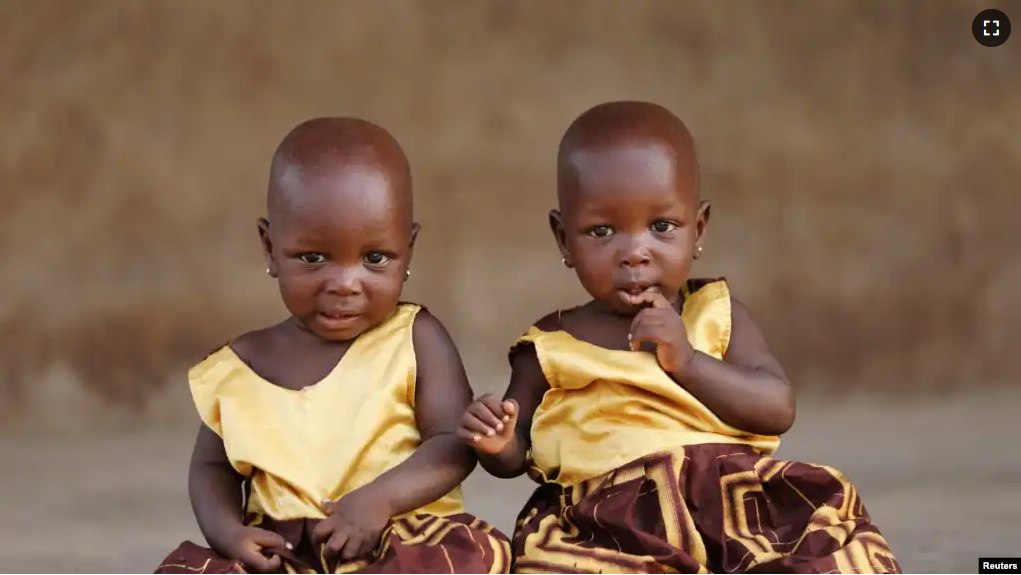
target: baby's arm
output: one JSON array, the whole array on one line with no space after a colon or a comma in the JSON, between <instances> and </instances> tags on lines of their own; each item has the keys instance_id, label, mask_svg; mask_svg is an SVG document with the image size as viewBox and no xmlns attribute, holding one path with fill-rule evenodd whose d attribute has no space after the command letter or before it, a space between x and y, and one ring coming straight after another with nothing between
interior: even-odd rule
<instances>
[{"instance_id":1,"label":"baby's arm","mask_svg":"<svg viewBox=\"0 0 1021 575\"><path fill-rule=\"evenodd\" d=\"M525 472L527 454L530 447L530 431L533 416L548 386L537 359L534 347L528 344L518 351L513 361L511 378L503 403L490 396L482 396L477 403L487 406L489 414L474 415L484 427L492 428L499 420L493 410L504 410L501 405L513 401L515 406L515 413L510 413L510 424L514 425L513 433L508 437L505 443L494 451L488 444L493 443L489 438L482 437L475 443L477 456L483 468L493 476L501 478L514 478ZM498 438L505 434L497 434ZM490 417L489 422L484 419Z\"/></svg>"},{"instance_id":2,"label":"baby's arm","mask_svg":"<svg viewBox=\"0 0 1021 575\"><path fill-rule=\"evenodd\" d=\"M413 339L417 361L417 378L415 398L415 413L422 442L413 455L363 488L368 489L387 503L393 516L420 508L440 498L462 483L475 467L476 461L470 449L458 440L455 432L462 413L471 402L472 392L458 350L443 325L426 310L418 312L413 328Z\"/></svg>"},{"instance_id":3,"label":"baby's arm","mask_svg":"<svg viewBox=\"0 0 1021 575\"><path fill-rule=\"evenodd\" d=\"M766 344L764 336L744 305L732 299L732 328L730 341L723 362L703 353L695 353L689 365L670 375L728 424L747 432L768 435L778 435L787 431L793 424L795 417L795 403L794 394L786 375Z\"/></svg>"},{"instance_id":4,"label":"baby's arm","mask_svg":"<svg viewBox=\"0 0 1021 575\"><path fill-rule=\"evenodd\" d=\"M228 540L230 532L242 526L242 489L243 477L234 470L227 458L221 438L205 425L201 425L196 440L190 464L188 485L190 498L199 528L212 549L224 556L231 557Z\"/></svg>"},{"instance_id":5,"label":"baby's arm","mask_svg":"<svg viewBox=\"0 0 1021 575\"><path fill-rule=\"evenodd\" d=\"M502 478L510 478L518 476L525 472L527 454L530 447L530 431L534 414L549 387L539 362L533 345L521 345L513 356L511 380L502 402L487 394L479 398L463 416L461 428L462 439L474 447L480 463L491 475ZM535 325L545 331L553 331L560 328L557 312L540 319ZM501 428L504 417L508 419L507 424L513 424L513 430ZM507 404L514 409L508 414Z\"/></svg>"},{"instance_id":6,"label":"baby's arm","mask_svg":"<svg viewBox=\"0 0 1021 575\"><path fill-rule=\"evenodd\" d=\"M248 527L243 524L242 493L243 477L235 471L229 462L221 438L207 426L202 425L198 433L189 471L189 493L195 515L201 531L212 549L222 556L240 561L249 571L262 572L274 572L280 568L281 560L279 556L268 556L263 550L289 546L286 540L278 534L256 527Z\"/></svg>"}]
</instances>

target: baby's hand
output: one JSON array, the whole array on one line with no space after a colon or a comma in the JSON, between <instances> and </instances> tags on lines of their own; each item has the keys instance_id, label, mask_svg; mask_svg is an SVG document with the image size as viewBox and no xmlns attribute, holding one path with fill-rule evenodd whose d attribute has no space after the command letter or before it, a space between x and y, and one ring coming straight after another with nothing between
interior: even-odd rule
<instances>
[{"instance_id":1,"label":"baby's hand","mask_svg":"<svg viewBox=\"0 0 1021 575\"><path fill-rule=\"evenodd\" d=\"M636 296L629 296L628 304L648 306L635 316L630 329L629 340L633 350L639 350L643 342L655 344L657 360L663 370L676 375L690 364L694 356L694 350L688 341L686 328L680 316L660 292L648 291Z\"/></svg>"},{"instance_id":2,"label":"baby's hand","mask_svg":"<svg viewBox=\"0 0 1021 575\"><path fill-rule=\"evenodd\" d=\"M279 555L273 554L271 550L283 548L291 549L291 545L279 534L257 527L239 526L228 533L222 545L222 552L230 559L237 560L250 570L259 573L268 573L276 571L281 568L281 559Z\"/></svg>"},{"instance_id":3,"label":"baby's hand","mask_svg":"<svg viewBox=\"0 0 1021 575\"><path fill-rule=\"evenodd\" d=\"M343 562L368 557L380 543L382 534L390 521L392 514L385 499L363 488L352 492L335 501L323 501L322 506L328 517L319 523L313 531L312 538L314 543L324 545L323 553L328 560L339 559Z\"/></svg>"},{"instance_id":4,"label":"baby's hand","mask_svg":"<svg viewBox=\"0 0 1021 575\"><path fill-rule=\"evenodd\" d=\"M512 400L501 401L491 394L485 394L473 402L463 414L457 435L466 443L482 453L493 455L502 452L514 438L518 412L518 404Z\"/></svg>"}]
</instances>

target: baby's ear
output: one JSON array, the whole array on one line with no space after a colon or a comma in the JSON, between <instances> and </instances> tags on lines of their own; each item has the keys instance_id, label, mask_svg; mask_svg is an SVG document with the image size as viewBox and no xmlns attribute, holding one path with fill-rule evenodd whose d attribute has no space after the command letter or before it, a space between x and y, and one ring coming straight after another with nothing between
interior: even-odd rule
<instances>
[{"instance_id":1,"label":"baby's ear","mask_svg":"<svg viewBox=\"0 0 1021 575\"><path fill-rule=\"evenodd\" d=\"M257 221L257 228L267 267L267 273L274 277L276 273L275 265L272 254L272 241L269 232L269 221L265 218L259 218Z\"/></svg>"},{"instance_id":2,"label":"baby's ear","mask_svg":"<svg viewBox=\"0 0 1021 575\"><path fill-rule=\"evenodd\" d=\"M564 226L562 216L559 210L554 209L549 212L549 225L559 249L563 257L567 258L569 254L566 247L566 231Z\"/></svg>"},{"instance_id":3,"label":"baby's ear","mask_svg":"<svg viewBox=\"0 0 1021 575\"><path fill-rule=\"evenodd\" d=\"M411 227L409 249L413 251L417 237L417 236L421 228L419 223L414 222Z\"/></svg>"},{"instance_id":4,"label":"baby's ear","mask_svg":"<svg viewBox=\"0 0 1021 575\"><path fill-rule=\"evenodd\" d=\"M700 200L696 220L696 243L701 240L705 232L711 216L711 206L709 200Z\"/></svg>"}]
</instances>

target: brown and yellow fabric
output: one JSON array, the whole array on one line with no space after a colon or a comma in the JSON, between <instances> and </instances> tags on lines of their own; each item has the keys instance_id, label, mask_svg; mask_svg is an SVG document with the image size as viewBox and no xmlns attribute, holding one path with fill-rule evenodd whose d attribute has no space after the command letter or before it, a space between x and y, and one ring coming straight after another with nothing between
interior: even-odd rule
<instances>
[{"instance_id":1,"label":"brown and yellow fabric","mask_svg":"<svg viewBox=\"0 0 1021 575\"><path fill-rule=\"evenodd\" d=\"M649 455L601 476L567 487L547 482L536 490L519 518L513 544L515 573L722 573L745 572L776 573L900 573L900 568L884 538L873 524L853 485L836 469L763 457L748 446L729 444L688 445L675 451Z\"/></svg>"},{"instance_id":2,"label":"brown and yellow fabric","mask_svg":"<svg viewBox=\"0 0 1021 575\"><path fill-rule=\"evenodd\" d=\"M390 319L356 339L337 366L321 381L300 391L285 389L261 378L226 345L189 370L189 380L193 398L202 421L223 439L230 465L248 480L247 523L269 526L303 525L326 517L319 502L336 499L366 484L411 456L422 442L415 421L414 402L417 364L412 336L414 320L421 306L402 303ZM375 572L414 560L450 573L447 560L457 569L472 572L505 572L509 543L502 533L466 514L460 486L441 498L417 510L396 518L381 542L376 565L359 566L357 572ZM196 545L187 543L165 561L161 569L215 570L235 568ZM302 570L322 564L305 557L287 568Z\"/></svg>"},{"instance_id":3,"label":"brown and yellow fabric","mask_svg":"<svg viewBox=\"0 0 1021 575\"><path fill-rule=\"evenodd\" d=\"M727 424L662 371L652 353L609 350L578 340L564 331L546 332L533 327L517 344L532 344L550 387L535 414L532 427L531 476L541 484L520 515L513 542L516 572L614 573L755 571L770 572L900 572L885 540L873 526L850 481L832 468L772 459L780 438L746 433ZM693 280L686 285L681 315L694 349L723 360L731 331L731 303L727 284L721 280Z\"/></svg>"},{"instance_id":4,"label":"brown and yellow fabric","mask_svg":"<svg viewBox=\"0 0 1021 575\"><path fill-rule=\"evenodd\" d=\"M505 536L487 523L468 514L463 513L445 516L422 514L395 519L388 527L371 557L348 562L327 561L321 552L321 546L315 547L311 544L311 534L319 520L294 520L279 522L267 519L260 523L252 518L252 523L281 534L294 548L265 549L265 553L281 555L283 573L424 573L440 574L469 573L508 573L510 566L509 544ZM155 572L165 574L202 573L217 574L246 572L240 563L222 558L209 549L187 541L168 556Z\"/></svg>"}]
</instances>

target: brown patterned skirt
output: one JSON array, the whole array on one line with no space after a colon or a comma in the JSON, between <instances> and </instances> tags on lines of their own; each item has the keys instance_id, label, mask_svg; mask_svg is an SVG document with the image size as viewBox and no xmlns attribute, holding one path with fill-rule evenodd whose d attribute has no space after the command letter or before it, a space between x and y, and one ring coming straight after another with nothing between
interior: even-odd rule
<instances>
[{"instance_id":1,"label":"brown patterned skirt","mask_svg":"<svg viewBox=\"0 0 1021 575\"><path fill-rule=\"evenodd\" d=\"M744 445L697 445L644 457L602 476L565 488L549 482L538 487L519 517L513 543L515 573L714 573L751 572L774 573L900 573L900 568L883 536L872 523L852 483L840 472L832 468L763 457Z\"/></svg>"},{"instance_id":2,"label":"brown patterned skirt","mask_svg":"<svg viewBox=\"0 0 1021 575\"><path fill-rule=\"evenodd\" d=\"M293 550L281 549L266 549L267 553L280 555L284 573L427 573L442 574L465 573L508 573L510 565L510 546L507 537L487 523L466 513L448 516L418 515L393 521L384 533L372 557L330 566L321 555L321 549L314 549L309 539L318 521L275 521L268 519L248 523L279 533L293 546ZM214 551L186 541L163 561L154 573L198 573L221 574L246 572L239 563L219 556Z\"/></svg>"}]
</instances>

